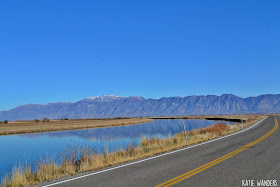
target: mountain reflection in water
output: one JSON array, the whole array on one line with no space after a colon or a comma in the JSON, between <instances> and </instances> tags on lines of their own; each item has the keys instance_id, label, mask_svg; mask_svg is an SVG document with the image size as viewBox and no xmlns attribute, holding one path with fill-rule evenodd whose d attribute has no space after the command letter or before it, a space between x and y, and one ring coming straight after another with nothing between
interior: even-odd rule
<instances>
[{"instance_id":1,"label":"mountain reflection in water","mask_svg":"<svg viewBox=\"0 0 280 187\"><path fill-rule=\"evenodd\" d=\"M171 119L169 120L155 120L151 122L142 124L125 126L121 126L104 128L92 129L80 130L68 131L56 132L52 132L33 134L22 135L22 136L31 138L43 136L53 137L68 138L78 137L85 140L94 142L95 141L101 142L99 141L109 142L127 138L132 139L136 139L141 138L144 134L146 138L147 137L157 137L166 138L170 135L173 136L177 133L183 131L183 120L178 120ZM217 123L217 121L201 120L184 120L186 125L186 130L189 131L195 129L206 127ZM229 124L233 124L235 123L223 122Z\"/></svg>"}]
</instances>

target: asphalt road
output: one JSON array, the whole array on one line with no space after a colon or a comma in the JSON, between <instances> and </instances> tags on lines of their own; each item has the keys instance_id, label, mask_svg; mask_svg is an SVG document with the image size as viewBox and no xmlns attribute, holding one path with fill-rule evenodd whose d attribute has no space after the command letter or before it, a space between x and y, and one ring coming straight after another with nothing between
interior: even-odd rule
<instances>
[{"instance_id":1,"label":"asphalt road","mask_svg":"<svg viewBox=\"0 0 280 187\"><path fill-rule=\"evenodd\" d=\"M258 180L271 180L269 185L280 186L280 127L277 129L275 118L280 122L280 117L274 117L270 116L265 120L254 127L244 132L219 140L192 148L138 163L89 176L69 181L54 185L59 187L80 186L115 186L119 187L128 186L156 186L168 181L165 185L180 186L187 186L202 187L217 186L221 187L226 186L257 186ZM46 185L53 184L68 179L62 179L43 184ZM251 184L249 180L253 180L254 185ZM176 179L180 174L182 176Z\"/></svg>"}]
</instances>

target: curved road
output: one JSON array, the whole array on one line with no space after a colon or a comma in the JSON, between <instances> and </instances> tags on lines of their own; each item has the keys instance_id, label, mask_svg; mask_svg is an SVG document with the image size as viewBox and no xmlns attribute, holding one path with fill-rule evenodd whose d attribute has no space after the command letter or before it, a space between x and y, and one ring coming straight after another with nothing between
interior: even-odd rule
<instances>
[{"instance_id":1,"label":"curved road","mask_svg":"<svg viewBox=\"0 0 280 187\"><path fill-rule=\"evenodd\" d=\"M276 117L270 116L262 122L250 129L241 133L231 136L209 143L156 158L119 168L107 171L109 167L99 173L92 175L93 172L88 176L68 181L64 179L52 181L48 183L43 184L47 186L62 186L66 187L73 186L116 186L120 187L127 186L196 186L200 187L219 186L258 186L257 182L261 180L269 180L267 184L274 186L280 186L280 126L278 129L278 122L280 122L280 117Z\"/></svg>"}]
</instances>

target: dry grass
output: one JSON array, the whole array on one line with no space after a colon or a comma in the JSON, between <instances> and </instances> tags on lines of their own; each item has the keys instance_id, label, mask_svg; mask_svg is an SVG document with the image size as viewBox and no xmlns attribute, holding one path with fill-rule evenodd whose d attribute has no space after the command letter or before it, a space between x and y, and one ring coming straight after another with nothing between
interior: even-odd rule
<instances>
[{"instance_id":1,"label":"dry grass","mask_svg":"<svg viewBox=\"0 0 280 187\"><path fill-rule=\"evenodd\" d=\"M114 119L88 119L70 120L66 120L62 121L58 120L53 120L49 122L45 122L39 121L41 122L29 121L20 121L10 122L7 124L0 123L0 135L19 134L28 133L43 132L54 131L58 131L73 130L78 129L97 128L104 127L119 126L136 124L150 122L154 120L153 119L141 118L139 118L117 119L113 118Z\"/></svg>"},{"instance_id":2,"label":"dry grass","mask_svg":"<svg viewBox=\"0 0 280 187\"><path fill-rule=\"evenodd\" d=\"M111 153L109 153L107 149L104 154L98 153L87 145L81 146L68 147L61 155L59 164L56 164L53 160L43 159L39 161L36 170L32 170L31 167L15 167L10 175L8 175L3 179L1 184L5 187L13 187L30 185L34 185L44 181L46 181L60 177L75 175L80 172L94 170L126 162L145 157L165 152L187 146L195 144L237 131L241 129L241 125L227 125L219 123L209 127L194 130L187 132L188 142L186 142L184 132L175 135L174 137L165 139L153 138L148 139L143 137L139 147L134 143L121 150ZM259 117L247 121L244 125L245 127L264 117Z\"/></svg>"}]
</instances>

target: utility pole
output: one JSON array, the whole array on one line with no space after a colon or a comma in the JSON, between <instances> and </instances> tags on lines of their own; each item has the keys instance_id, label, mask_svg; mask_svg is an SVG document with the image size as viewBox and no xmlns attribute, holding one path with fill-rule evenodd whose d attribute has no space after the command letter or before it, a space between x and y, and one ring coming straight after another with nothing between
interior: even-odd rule
<instances>
[{"instance_id":1,"label":"utility pole","mask_svg":"<svg viewBox=\"0 0 280 187\"><path fill-rule=\"evenodd\" d=\"M186 144L188 142L187 137L187 135L185 125L185 121L183 121L184 131L186 139Z\"/></svg>"},{"instance_id":2,"label":"utility pole","mask_svg":"<svg viewBox=\"0 0 280 187\"><path fill-rule=\"evenodd\" d=\"M242 130L244 126L243 123L243 118L241 118L242 124Z\"/></svg>"}]
</instances>

